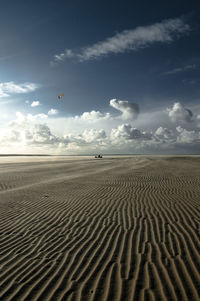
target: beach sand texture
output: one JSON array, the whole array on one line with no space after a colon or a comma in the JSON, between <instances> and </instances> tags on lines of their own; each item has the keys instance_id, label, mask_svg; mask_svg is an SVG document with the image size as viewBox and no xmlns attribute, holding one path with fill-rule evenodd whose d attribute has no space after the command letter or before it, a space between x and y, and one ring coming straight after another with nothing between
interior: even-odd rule
<instances>
[{"instance_id":1,"label":"beach sand texture","mask_svg":"<svg viewBox=\"0 0 200 301\"><path fill-rule=\"evenodd\" d=\"M156 300L198 301L200 297L200 156L147 156L113 157L109 156L102 159L86 158L29 158L25 160L21 158L0 158L0 300L46 300L92 300L123 301Z\"/></svg>"}]
</instances>

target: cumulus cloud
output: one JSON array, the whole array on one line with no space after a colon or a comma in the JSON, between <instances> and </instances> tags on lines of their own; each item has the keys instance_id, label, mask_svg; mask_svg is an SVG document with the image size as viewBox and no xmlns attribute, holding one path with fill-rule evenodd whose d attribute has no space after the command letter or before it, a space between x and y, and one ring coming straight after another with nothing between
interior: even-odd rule
<instances>
[{"instance_id":1,"label":"cumulus cloud","mask_svg":"<svg viewBox=\"0 0 200 301\"><path fill-rule=\"evenodd\" d=\"M130 119L136 119L139 113L139 105L135 103L131 103L127 101L119 100L115 99L111 99L110 102L110 106L114 108L122 113L121 118L125 120Z\"/></svg>"},{"instance_id":2,"label":"cumulus cloud","mask_svg":"<svg viewBox=\"0 0 200 301\"><path fill-rule=\"evenodd\" d=\"M78 146L82 146L91 145L89 146L95 145L93 146L101 145L104 139L105 140L107 137L106 133L103 129L99 130L93 128L91 129L86 129L81 133L76 135L72 134L65 135L64 137L67 142L68 140L68 143L72 143L78 145Z\"/></svg>"},{"instance_id":3,"label":"cumulus cloud","mask_svg":"<svg viewBox=\"0 0 200 301\"><path fill-rule=\"evenodd\" d=\"M31 103L31 107L35 107L40 106L40 102L38 101L34 101Z\"/></svg>"},{"instance_id":4,"label":"cumulus cloud","mask_svg":"<svg viewBox=\"0 0 200 301\"><path fill-rule=\"evenodd\" d=\"M12 125L13 122L19 124L23 123L24 122L36 122L42 120L44 120L48 118L48 115L44 114L45 113L35 114L36 115L29 114L25 115L20 112L16 112L16 119L14 121L10 121L9 125L10 124Z\"/></svg>"},{"instance_id":5,"label":"cumulus cloud","mask_svg":"<svg viewBox=\"0 0 200 301\"><path fill-rule=\"evenodd\" d=\"M168 115L171 121L176 122L189 122L193 121L193 115L192 111L184 107L180 102L176 102L172 107L167 109L168 113Z\"/></svg>"},{"instance_id":6,"label":"cumulus cloud","mask_svg":"<svg viewBox=\"0 0 200 301\"><path fill-rule=\"evenodd\" d=\"M176 128L176 129L178 133L179 134L177 138L177 142L182 143L198 143L200 148L200 131L195 130L189 131L185 129L180 126L179 126L177 127Z\"/></svg>"},{"instance_id":7,"label":"cumulus cloud","mask_svg":"<svg viewBox=\"0 0 200 301\"><path fill-rule=\"evenodd\" d=\"M17 84L12 81L9 82L6 82L0 83L0 97L8 97L13 94L19 94L28 93L36 90L40 86L34 83L27 83Z\"/></svg>"},{"instance_id":8,"label":"cumulus cloud","mask_svg":"<svg viewBox=\"0 0 200 301\"><path fill-rule=\"evenodd\" d=\"M106 138L106 134L104 130L103 129L99 130L93 129L87 129L83 132L82 136L85 141L90 143L91 142L95 142L99 141L98 142Z\"/></svg>"},{"instance_id":9,"label":"cumulus cloud","mask_svg":"<svg viewBox=\"0 0 200 301\"><path fill-rule=\"evenodd\" d=\"M17 114L17 119L12 121L8 123L6 127L2 128L1 127L0 136L0 142L4 145L14 145L18 144L21 148L21 144L24 145L28 146L49 145L47 144L55 145L61 142L63 142L63 138L57 136L53 134L52 133L50 129L46 124L34 123L31 122L26 118L19 112Z\"/></svg>"},{"instance_id":10,"label":"cumulus cloud","mask_svg":"<svg viewBox=\"0 0 200 301\"><path fill-rule=\"evenodd\" d=\"M75 119L78 120L82 120L86 121L95 122L101 120L107 120L111 117L109 113L106 113L104 114L98 111L93 110L90 112L85 112L81 115L79 116L75 116Z\"/></svg>"},{"instance_id":11,"label":"cumulus cloud","mask_svg":"<svg viewBox=\"0 0 200 301\"><path fill-rule=\"evenodd\" d=\"M57 115L58 114L58 110L52 108L48 111L48 115Z\"/></svg>"},{"instance_id":12,"label":"cumulus cloud","mask_svg":"<svg viewBox=\"0 0 200 301\"><path fill-rule=\"evenodd\" d=\"M44 124L37 124L30 126L25 129L25 137L28 143L31 144L55 144L59 143L62 139L53 134L48 126Z\"/></svg>"},{"instance_id":13,"label":"cumulus cloud","mask_svg":"<svg viewBox=\"0 0 200 301\"><path fill-rule=\"evenodd\" d=\"M188 153L199 153L200 145L200 130L192 130L190 131L185 129L180 126L173 130L161 127L160 127L154 132L144 132L136 128L134 128L129 124L123 124L112 130L110 136L110 144L116 151L116 148L120 154L120 152L133 153L153 153L157 154L162 153L169 153L173 154L177 153L181 154Z\"/></svg>"},{"instance_id":14,"label":"cumulus cloud","mask_svg":"<svg viewBox=\"0 0 200 301\"><path fill-rule=\"evenodd\" d=\"M36 121L38 119L47 119L48 117L49 116L43 113L39 113L41 114L34 114L36 115L28 114L27 115L27 120L32 121Z\"/></svg>"},{"instance_id":15,"label":"cumulus cloud","mask_svg":"<svg viewBox=\"0 0 200 301\"><path fill-rule=\"evenodd\" d=\"M107 138L105 130L90 129L86 129L81 132L83 133L76 134L72 134L58 135L54 134L50 128L47 124L41 123L42 119L49 117L47 115L43 114L32 115L30 114L25 115L20 112L16 112L16 119L10 122L5 126L1 127L0 132L0 138L1 150L2 146L7 147L13 146L18 150L28 150L32 148L32 150L41 150L48 153L51 151L54 152L58 150L61 151L78 151L82 152L90 150L95 150L99 147L104 147L104 140Z\"/></svg>"},{"instance_id":16,"label":"cumulus cloud","mask_svg":"<svg viewBox=\"0 0 200 301\"><path fill-rule=\"evenodd\" d=\"M200 130L188 130L180 126L176 127L174 131L160 126L155 132L146 132L136 128L129 124L123 124L113 129L107 134L104 129L84 129L77 134L72 134L68 133L64 135L55 135L47 124L37 123L30 121L22 114L18 111L17 119L11 122L5 127L0 129L0 140L1 148L4 146L14 147L19 150L23 145L25 149L42 149L43 152L48 152L55 153L58 149L63 153L77 154L102 152L111 153L171 153L199 152L198 151L200 144Z\"/></svg>"},{"instance_id":17,"label":"cumulus cloud","mask_svg":"<svg viewBox=\"0 0 200 301\"><path fill-rule=\"evenodd\" d=\"M164 123L162 118L156 118L157 123L152 126L148 126L144 127L144 123L138 123L134 120L134 125L131 123L130 116L134 116L134 111L132 105L129 113L130 103L123 101L115 101L112 102L122 114L115 117L108 113L103 113L96 111L86 112L79 116L68 118L48 118L50 114L23 114L20 112L16 112L16 119L0 127L0 137L1 153L4 146L8 150L16 149L22 152L35 150L44 153L50 153L54 154L60 152L64 154L73 154L106 153L139 153L143 154L148 153L199 153L200 145L200 130L197 125L196 121L200 119L198 113L194 117L195 122L184 122L182 125L180 120L189 120L183 115L188 113L182 105L174 106L170 109L176 117L178 123ZM123 114L128 115L129 121L125 123L122 119ZM166 110L163 114L167 117ZM148 120L146 114L144 120ZM151 119L156 116L150 115ZM178 112L183 110L183 113Z\"/></svg>"},{"instance_id":18,"label":"cumulus cloud","mask_svg":"<svg viewBox=\"0 0 200 301\"><path fill-rule=\"evenodd\" d=\"M134 128L129 124L121 124L123 125L119 125L116 129L112 129L111 134L111 138L112 140L120 138L123 138L128 140L147 139L151 139L151 135L152 136L150 133L142 132L136 128Z\"/></svg>"},{"instance_id":19,"label":"cumulus cloud","mask_svg":"<svg viewBox=\"0 0 200 301\"><path fill-rule=\"evenodd\" d=\"M59 54L54 55L53 62L61 62L68 58L76 58L81 62L89 60L95 59L111 54L123 53L127 51L137 51L138 49L145 48L157 42L164 43L169 43L173 41L178 37L182 35L187 33L190 29L189 25L184 22L181 18L171 19L161 21L163 22L153 24L148 26L140 26L134 29L129 30L125 30L117 34L102 41L96 43L92 45L81 49L79 52L75 52L70 49L67 49L63 52Z\"/></svg>"},{"instance_id":20,"label":"cumulus cloud","mask_svg":"<svg viewBox=\"0 0 200 301\"><path fill-rule=\"evenodd\" d=\"M173 131L167 128L163 128L161 125L155 132L155 136L156 138L166 140L174 138L174 134Z\"/></svg>"},{"instance_id":21,"label":"cumulus cloud","mask_svg":"<svg viewBox=\"0 0 200 301\"><path fill-rule=\"evenodd\" d=\"M180 126L178 126L173 130L165 129L161 127L157 129L153 137L158 138L158 139L161 144L158 144L161 149L163 145L165 148L177 150L181 153L185 153L185 150L189 149L196 152L200 149L200 131L197 129L192 130L188 130Z\"/></svg>"}]
</instances>

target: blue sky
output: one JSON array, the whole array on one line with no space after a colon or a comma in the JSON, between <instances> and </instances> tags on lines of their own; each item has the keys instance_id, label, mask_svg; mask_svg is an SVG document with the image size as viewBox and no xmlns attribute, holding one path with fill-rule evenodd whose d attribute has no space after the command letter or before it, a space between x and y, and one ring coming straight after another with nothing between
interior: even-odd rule
<instances>
[{"instance_id":1,"label":"blue sky","mask_svg":"<svg viewBox=\"0 0 200 301\"><path fill-rule=\"evenodd\" d=\"M0 153L40 153L63 154L124 153L170 153L199 153L200 147L200 41L200 24L199 20L200 4L196 1L125 1L62 1L25 1L1 0L0 22ZM60 93L65 94L60 101L56 96Z\"/></svg>"}]
</instances>

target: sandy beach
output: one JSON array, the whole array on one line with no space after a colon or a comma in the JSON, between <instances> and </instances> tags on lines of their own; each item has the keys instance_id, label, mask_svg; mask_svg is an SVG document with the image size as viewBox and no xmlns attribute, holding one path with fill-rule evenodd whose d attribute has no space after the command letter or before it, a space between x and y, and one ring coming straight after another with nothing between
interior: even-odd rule
<instances>
[{"instance_id":1,"label":"sandy beach","mask_svg":"<svg viewBox=\"0 0 200 301\"><path fill-rule=\"evenodd\" d=\"M0 301L19 300L42 300L117 301L159 300L198 301L200 297L200 156L106 156L101 159L89 157L0 157Z\"/></svg>"}]
</instances>

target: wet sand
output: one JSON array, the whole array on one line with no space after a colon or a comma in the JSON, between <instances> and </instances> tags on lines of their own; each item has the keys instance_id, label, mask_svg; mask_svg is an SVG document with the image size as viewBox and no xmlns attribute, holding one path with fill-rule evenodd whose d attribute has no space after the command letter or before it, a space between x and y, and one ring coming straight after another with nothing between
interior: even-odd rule
<instances>
[{"instance_id":1,"label":"wet sand","mask_svg":"<svg viewBox=\"0 0 200 301\"><path fill-rule=\"evenodd\" d=\"M116 301L161 300L165 301L174 300L199 300L200 296L200 156L117 156L109 156L102 159L95 159L91 157L32 157L22 158L18 157L0 158L0 300L46 300L89 300Z\"/></svg>"}]
</instances>

